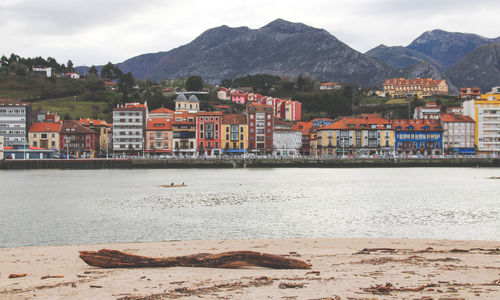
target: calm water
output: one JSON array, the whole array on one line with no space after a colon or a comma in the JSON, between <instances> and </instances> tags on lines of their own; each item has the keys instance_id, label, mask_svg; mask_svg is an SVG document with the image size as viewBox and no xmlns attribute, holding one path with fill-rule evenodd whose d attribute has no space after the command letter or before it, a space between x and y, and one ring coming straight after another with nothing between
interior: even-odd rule
<instances>
[{"instance_id":1,"label":"calm water","mask_svg":"<svg viewBox=\"0 0 500 300\"><path fill-rule=\"evenodd\" d=\"M0 247L111 242L155 241L185 239L217 239L303 237L388 237L500 240L500 180L485 179L491 176L500 176L500 169L462 168L411 168L405 169L241 169L219 170L67 170L0 171ZM182 188L164 188L160 186L171 182L188 184Z\"/></svg>"}]
</instances>

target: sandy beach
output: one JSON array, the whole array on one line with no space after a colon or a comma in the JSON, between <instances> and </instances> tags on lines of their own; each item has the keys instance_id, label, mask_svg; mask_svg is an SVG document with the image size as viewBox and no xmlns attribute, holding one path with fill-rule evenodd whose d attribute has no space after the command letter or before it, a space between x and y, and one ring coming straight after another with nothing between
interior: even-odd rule
<instances>
[{"instance_id":1,"label":"sandy beach","mask_svg":"<svg viewBox=\"0 0 500 300\"><path fill-rule=\"evenodd\" d=\"M0 249L0 299L129 299L300 299L500 299L500 242L490 241L413 240L407 239L318 239L296 239L205 241L170 241L151 243L136 243L8 248ZM80 250L98 250L103 248L114 249L133 254L155 257L178 256L199 253L212 253L245 250L284 255L309 262L313 267L309 270L278 270L253 267L238 269L198 268L185 267L163 268L105 269L88 266L78 256ZM27 273L25 277L9 278L10 274Z\"/></svg>"}]
</instances>

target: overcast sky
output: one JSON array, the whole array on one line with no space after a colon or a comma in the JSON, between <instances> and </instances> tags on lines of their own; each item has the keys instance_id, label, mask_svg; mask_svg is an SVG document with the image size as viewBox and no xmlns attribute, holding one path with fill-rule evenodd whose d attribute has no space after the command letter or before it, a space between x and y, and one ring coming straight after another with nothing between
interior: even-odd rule
<instances>
[{"instance_id":1,"label":"overcast sky","mask_svg":"<svg viewBox=\"0 0 500 300\"><path fill-rule=\"evenodd\" d=\"M397 0L296 0L279 1L265 0L217 0L205 1L185 0L179 1L163 0L0 0L0 53L9 56L12 52L24 57L51 56L64 63L70 58L75 65L104 64L108 62L118 63L139 54L169 50L187 43L209 28L224 25L233 27L247 26L253 29L259 28L278 18L301 23L326 30L356 50L364 52L380 44L405 46L426 30L441 29L449 31L474 33L490 38L500 36L500 20L498 13L500 6L498 0L421 0L417 1Z\"/></svg>"}]
</instances>

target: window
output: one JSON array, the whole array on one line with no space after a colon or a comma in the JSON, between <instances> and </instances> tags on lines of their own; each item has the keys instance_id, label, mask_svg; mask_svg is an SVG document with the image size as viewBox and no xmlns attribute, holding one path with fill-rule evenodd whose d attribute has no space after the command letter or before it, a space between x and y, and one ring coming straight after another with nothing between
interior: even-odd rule
<instances>
[{"instance_id":1,"label":"window","mask_svg":"<svg viewBox=\"0 0 500 300\"><path fill-rule=\"evenodd\" d=\"M235 124L231 124L231 141L239 140L238 139L238 125Z\"/></svg>"},{"instance_id":2,"label":"window","mask_svg":"<svg viewBox=\"0 0 500 300\"><path fill-rule=\"evenodd\" d=\"M219 143L217 142L215 142L215 148L219 148Z\"/></svg>"},{"instance_id":3,"label":"window","mask_svg":"<svg viewBox=\"0 0 500 300\"><path fill-rule=\"evenodd\" d=\"M240 149L244 149L244 143L242 142L240 142Z\"/></svg>"},{"instance_id":4,"label":"window","mask_svg":"<svg viewBox=\"0 0 500 300\"><path fill-rule=\"evenodd\" d=\"M36 147L37 147L37 141L33 141L33 146Z\"/></svg>"},{"instance_id":5,"label":"window","mask_svg":"<svg viewBox=\"0 0 500 300\"><path fill-rule=\"evenodd\" d=\"M204 142L200 142L200 148L204 148Z\"/></svg>"},{"instance_id":6,"label":"window","mask_svg":"<svg viewBox=\"0 0 500 300\"><path fill-rule=\"evenodd\" d=\"M207 148L209 148L210 150L211 146L211 142L207 142Z\"/></svg>"},{"instance_id":7,"label":"window","mask_svg":"<svg viewBox=\"0 0 500 300\"><path fill-rule=\"evenodd\" d=\"M269 113L267 116L268 121L269 120L271 120L271 115Z\"/></svg>"},{"instance_id":8,"label":"window","mask_svg":"<svg viewBox=\"0 0 500 300\"><path fill-rule=\"evenodd\" d=\"M212 123L206 123L205 126L205 139L213 139L214 137L214 124Z\"/></svg>"},{"instance_id":9,"label":"window","mask_svg":"<svg viewBox=\"0 0 500 300\"><path fill-rule=\"evenodd\" d=\"M240 126L240 132L243 133L244 131L244 127L242 126Z\"/></svg>"},{"instance_id":10,"label":"window","mask_svg":"<svg viewBox=\"0 0 500 300\"><path fill-rule=\"evenodd\" d=\"M254 119L254 115L252 114L250 114L250 119L253 120Z\"/></svg>"},{"instance_id":11,"label":"window","mask_svg":"<svg viewBox=\"0 0 500 300\"><path fill-rule=\"evenodd\" d=\"M200 130L203 131L203 124L200 124Z\"/></svg>"}]
</instances>

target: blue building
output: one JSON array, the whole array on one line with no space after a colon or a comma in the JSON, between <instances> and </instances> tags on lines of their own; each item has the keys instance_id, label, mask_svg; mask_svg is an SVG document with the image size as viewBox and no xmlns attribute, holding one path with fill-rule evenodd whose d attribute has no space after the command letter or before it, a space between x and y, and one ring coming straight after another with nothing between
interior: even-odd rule
<instances>
[{"instance_id":1,"label":"blue building","mask_svg":"<svg viewBox=\"0 0 500 300\"><path fill-rule=\"evenodd\" d=\"M54 157L54 150L36 147L29 147L29 143L16 143L10 145L12 146L7 146L3 148L4 159L50 159Z\"/></svg>"},{"instance_id":2,"label":"blue building","mask_svg":"<svg viewBox=\"0 0 500 300\"><path fill-rule=\"evenodd\" d=\"M439 120L429 120L401 119L399 120L393 120L393 128L395 131L395 147L396 153L408 155L437 155L442 154L443 144L443 130Z\"/></svg>"}]
</instances>

